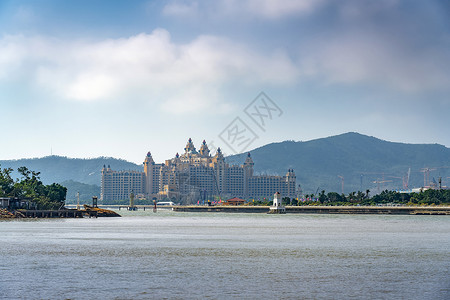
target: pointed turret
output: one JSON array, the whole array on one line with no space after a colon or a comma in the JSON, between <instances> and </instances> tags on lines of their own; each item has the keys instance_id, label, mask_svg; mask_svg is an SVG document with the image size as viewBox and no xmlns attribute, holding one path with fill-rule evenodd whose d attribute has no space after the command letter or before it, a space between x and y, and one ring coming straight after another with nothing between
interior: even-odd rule
<instances>
[{"instance_id":1,"label":"pointed turret","mask_svg":"<svg viewBox=\"0 0 450 300\"><path fill-rule=\"evenodd\" d=\"M294 197L296 194L296 177L295 173L293 169L288 169L288 171L284 177L287 184L287 196L290 197Z\"/></svg>"},{"instance_id":2,"label":"pointed turret","mask_svg":"<svg viewBox=\"0 0 450 300\"><path fill-rule=\"evenodd\" d=\"M108 169L107 169L105 164L104 163L102 170L101 171L103 175L105 173L108 172Z\"/></svg>"},{"instance_id":3,"label":"pointed turret","mask_svg":"<svg viewBox=\"0 0 450 300\"><path fill-rule=\"evenodd\" d=\"M184 147L185 153L186 154L190 154L188 153L194 154L198 153L197 152L191 138L189 138L188 143L187 142L185 149Z\"/></svg>"},{"instance_id":4,"label":"pointed turret","mask_svg":"<svg viewBox=\"0 0 450 300\"><path fill-rule=\"evenodd\" d=\"M286 177L295 177L295 173L293 169L288 169L288 172L286 173Z\"/></svg>"},{"instance_id":5,"label":"pointed turret","mask_svg":"<svg viewBox=\"0 0 450 300\"><path fill-rule=\"evenodd\" d=\"M146 156L144 161L144 165L149 164L154 164L154 161L150 152L151 151L149 151Z\"/></svg>"},{"instance_id":6,"label":"pointed turret","mask_svg":"<svg viewBox=\"0 0 450 300\"><path fill-rule=\"evenodd\" d=\"M152 187L153 179L153 168L155 167L155 163L150 152L151 151L149 151L146 156L143 165L144 163L144 171L146 180L145 185L145 191L146 197L150 197L148 196L153 193L153 185Z\"/></svg>"},{"instance_id":7,"label":"pointed turret","mask_svg":"<svg viewBox=\"0 0 450 300\"><path fill-rule=\"evenodd\" d=\"M178 152L177 152L174 159L172 159L172 163L176 165L179 163L180 163L180 156Z\"/></svg>"},{"instance_id":8,"label":"pointed turret","mask_svg":"<svg viewBox=\"0 0 450 300\"><path fill-rule=\"evenodd\" d=\"M250 179L253 175L253 169L254 163L251 157L250 151L249 153L248 151L247 157L242 167L243 167L244 171L244 196L247 197L249 196L249 181Z\"/></svg>"},{"instance_id":9,"label":"pointed turret","mask_svg":"<svg viewBox=\"0 0 450 300\"><path fill-rule=\"evenodd\" d=\"M254 163L251 157L250 151L249 153L248 151L247 157L244 163L244 166L254 166Z\"/></svg>"},{"instance_id":10,"label":"pointed turret","mask_svg":"<svg viewBox=\"0 0 450 300\"><path fill-rule=\"evenodd\" d=\"M215 159L216 157L218 161L220 160L224 160L224 158L221 150L220 147L217 149L217 152L215 156Z\"/></svg>"},{"instance_id":11,"label":"pointed turret","mask_svg":"<svg viewBox=\"0 0 450 300\"><path fill-rule=\"evenodd\" d=\"M200 155L204 157L209 157L210 155L210 150L209 150L205 140L204 139L201 147L199 150Z\"/></svg>"}]
</instances>

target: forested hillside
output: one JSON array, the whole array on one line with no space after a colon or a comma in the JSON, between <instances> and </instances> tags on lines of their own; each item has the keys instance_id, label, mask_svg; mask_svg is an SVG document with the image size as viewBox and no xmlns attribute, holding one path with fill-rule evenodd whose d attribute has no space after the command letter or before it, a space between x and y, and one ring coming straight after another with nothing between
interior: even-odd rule
<instances>
[{"instance_id":1,"label":"forested hillside","mask_svg":"<svg viewBox=\"0 0 450 300\"><path fill-rule=\"evenodd\" d=\"M315 193L322 190L340 192L342 188L342 176L344 180L344 192L371 190L375 194L378 190L393 189L401 189L410 168L409 187L420 187L424 185L424 173L427 183L438 183L441 176L443 185L450 185L450 149L438 144L409 144L390 142L356 133L347 133L340 135L303 142L288 141L269 144L250 151L255 164L255 173L260 174L269 174L284 175L289 168L294 168L297 178L297 183L301 185L304 193ZM101 170L104 165L110 165L113 170L143 170L142 166L120 159L103 157L91 159L75 159L57 156L50 156L42 158L0 161L1 167L5 168L10 167L16 169L24 165L30 170L41 172L41 179L45 184L58 183L64 183L68 188L67 199L74 199L77 191L82 194L81 198L90 198L92 194L99 195L101 180ZM227 157L228 162L234 164L242 164L245 160L246 153Z\"/></svg>"}]
</instances>

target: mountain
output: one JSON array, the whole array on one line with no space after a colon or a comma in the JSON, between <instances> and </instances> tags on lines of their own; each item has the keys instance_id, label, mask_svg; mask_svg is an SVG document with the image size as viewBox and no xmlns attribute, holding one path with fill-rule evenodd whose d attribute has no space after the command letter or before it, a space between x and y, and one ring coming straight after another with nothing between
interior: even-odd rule
<instances>
[{"instance_id":1,"label":"mountain","mask_svg":"<svg viewBox=\"0 0 450 300\"><path fill-rule=\"evenodd\" d=\"M402 189L402 177L406 177L409 168L411 169L409 187L423 187L425 172L420 172L424 168L429 168L429 181L437 181L441 176L444 184L450 181L450 149L438 144L409 144L390 142L356 133L346 133L340 135L303 142L286 141L277 143L272 143L250 151L255 164L255 173L260 174L284 175L290 167L296 171L297 183L301 185L304 193L314 193L318 190L333 191L341 192L341 180L338 176L344 176L344 193L353 191L370 189L373 193L383 189ZM119 159L104 157L89 159L78 159L56 156L49 156L44 158L9 160L0 161L1 168L12 167L15 171L18 167L25 166L31 170L41 172L41 179L46 185L55 182L64 184L68 189L67 198L73 200L78 190L81 199L88 200L94 195L99 195L102 165L110 165L113 170L143 170L142 166ZM234 164L243 164L247 153L226 157L227 162ZM387 181L383 183L374 183L374 181ZM17 173L13 176L18 177Z\"/></svg>"},{"instance_id":2,"label":"mountain","mask_svg":"<svg viewBox=\"0 0 450 300\"><path fill-rule=\"evenodd\" d=\"M437 181L439 176L446 182L447 178L450 174L450 149L438 144L409 144L390 142L352 132L335 136L303 142L286 141L278 143L272 143L250 151L255 165L255 172L261 174L273 174L284 175L290 167L296 171L297 181L305 193L315 193L317 189L321 190L341 192L341 180L338 176L344 176L344 193L368 189L376 193L378 189L402 189L402 177L406 177L409 168L411 168L409 187L422 187L424 180L424 172L420 172L422 168L430 168L429 179ZM246 153L227 157L227 162L235 164L242 164L245 159ZM374 181L388 181L386 182L374 183Z\"/></svg>"},{"instance_id":3,"label":"mountain","mask_svg":"<svg viewBox=\"0 0 450 300\"><path fill-rule=\"evenodd\" d=\"M77 193L79 193L80 201L81 205L86 203L90 204L93 196L99 197L101 192L101 187L98 185L93 185L82 183L75 181L71 180L67 180L60 183L62 185L67 188L66 201L67 204L77 204Z\"/></svg>"},{"instance_id":4,"label":"mountain","mask_svg":"<svg viewBox=\"0 0 450 300\"><path fill-rule=\"evenodd\" d=\"M0 161L0 166L3 168L10 167L17 171L17 167L25 166L31 170L41 172L40 177L44 184L49 184L55 182L59 183L63 181L70 180L77 181L82 183L100 185L101 171L103 165L110 165L113 170L143 170L143 167L124 160L107 157L102 157L90 159L84 159L70 158L59 156L48 156L42 158L7 160ZM16 172L14 176L19 176Z\"/></svg>"},{"instance_id":5,"label":"mountain","mask_svg":"<svg viewBox=\"0 0 450 300\"><path fill-rule=\"evenodd\" d=\"M40 177L44 184L60 183L68 188L67 197L68 202L74 203L76 197L76 193L80 191L80 200L90 200L93 195L100 196L101 172L103 165L110 165L113 170L143 170L143 167L124 160L107 157L102 157L90 159L79 159L56 156L48 156L41 158L10 160L0 160L0 168L14 168L13 178L18 178L17 167L25 166L30 170L41 172Z\"/></svg>"}]
</instances>

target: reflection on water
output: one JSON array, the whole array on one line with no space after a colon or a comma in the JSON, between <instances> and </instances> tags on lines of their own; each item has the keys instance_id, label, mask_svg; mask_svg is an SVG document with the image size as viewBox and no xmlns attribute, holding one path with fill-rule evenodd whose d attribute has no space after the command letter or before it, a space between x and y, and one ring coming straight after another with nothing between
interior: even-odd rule
<instances>
[{"instance_id":1,"label":"reflection on water","mask_svg":"<svg viewBox=\"0 0 450 300\"><path fill-rule=\"evenodd\" d=\"M122 212L123 218L7 221L0 221L1 260L0 265L0 298L65 299L102 298L106 299L191 298L211 298L215 299L246 298L322 299L327 298L340 299L357 298L450 299L450 270L450 219L445 216L331 215L287 215L200 213L179 213L160 210L155 214L150 211Z\"/></svg>"}]
</instances>

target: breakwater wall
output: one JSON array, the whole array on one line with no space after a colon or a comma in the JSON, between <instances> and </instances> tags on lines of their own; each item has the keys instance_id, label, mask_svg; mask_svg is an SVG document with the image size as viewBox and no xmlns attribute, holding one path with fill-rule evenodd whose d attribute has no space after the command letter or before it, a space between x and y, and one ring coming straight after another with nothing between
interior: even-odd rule
<instances>
[{"instance_id":1,"label":"breakwater wall","mask_svg":"<svg viewBox=\"0 0 450 300\"><path fill-rule=\"evenodd\" d=\"M220 206L172 206L172 211L191 212L225 212L246 213L269 213L269 206L224 206L218 205Z\"/></svg>"},{"instance_id":2,"label":"breakwater wall","mask_svg":"<svg viewBox=\"0 0 450 300\"><path fill-rule=\"evenodd\" d=\"M78 210L67 209L63 210L17 210L12 212L15 218L81 218L84 216L93 217L97 217L97 212L93 212L82 210Z\"/></svg>"},{"instance_id":3,"label":"breakwater wall","mask_svg":"<svg viewBox=\"0 0 450 300\"><path fill-rule=\"evenodd\" d=\"M384 207L372 206L286 206L286 213L297 214L377 214L408 215L450 215L450 207L435 207L431 206L427 207L414 207L408 206L394 207L382 206ZM269 213L269 206L172 206L173 211L184 212L213 212L246 213Z\"/></svg>"}]
</instances>

